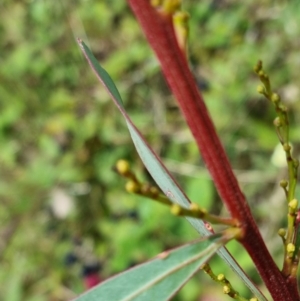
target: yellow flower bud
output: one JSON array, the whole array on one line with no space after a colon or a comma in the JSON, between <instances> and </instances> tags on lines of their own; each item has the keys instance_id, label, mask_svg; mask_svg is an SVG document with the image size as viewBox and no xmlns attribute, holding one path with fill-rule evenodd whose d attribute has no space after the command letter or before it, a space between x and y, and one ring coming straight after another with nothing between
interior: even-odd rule
<instances>
[{"instance_id":1,"label":"yellow flower bud","mask_svg":"<svg viewBox=\"0 0 300 301\"><path fill-rule=\"evenodd\" d=\"M116 168L118 172L122 175L123 175L127 174L130 170L130 166L128 161L121 159L122 160L118 160L116 164Z\"/></svg>"},{"instance_id":2,"label":"yellow flower bud","mask_svg":"<svg viewBox=\"0 0 300 301\"><path fill-rule=\"evenodd\" d=\"M225 285L224 287L223 285L223 293L225 294L229 294L231 290L229 286Z\"/></svg>"},{"instance_id":3,"label":"yellow flower bud","mask_svg":"<svg viewBox=\"0 0 300 301\"><path fill-rule=\"evenodd\" d=\"M277 93L273 93L271 97L272 102L277 103L280 101L280 97Z\"/></svg>"},{"instance_id":4,"label":"yellow flower bud","mask_svg":"<svg viewBox=\"0 0 300 301\"><path fill-rule=\"evenodd\" d=\"M278 127L282 126L282 123L280 117L276 117L273 122L273 124L277 127Z\"/></svg>"},{"instance_id":5,"label":"yellow flower bud","mask_svg":"<svg viewBox=\"0 0 300 301\"><path fill-rule=\"evenodd\" d=\"M174 215L179 216L181 214L182 210L181 206L177 204L173 204L171 207L171 213Z\"/></svg>"},{"instance_id":6,"label":"yellow flower bud","mask_svg":"<svg viewBox=\"0 0 300 301\"><path fill-rule=\"evenodd\" d=\"M281 237L285 237L286 233L286 230L284 228L280 228L278 231L278 235Z\"/></svg>"},{"instance_id":7,"label":"yellow flower bud","mask_svg":"<svg viewBox=\"0 0 300 301\"><path fill-rule=\"evenodd\" d=\"M134 181L131 180L127 182L125 187L127 191L128 192L132 193L136 193L140 191L140 185Z\"/></svg>"},{"instance_id":8,"label":"yellow flower bud","mask_svg":"<svg viewBox=\"0 0 300 301\"><path fill-rule=\"evenodd\" d=\"M286 248L287 252L289 253L293 253L295 250L295 245L293 243L289 243Z\"/></svg>"},{"instance_id":9,"label":"yellow flower bud","mask_svg":"<svg viewBox=\"0 0 300 301\"><path fill-rule=\"evenodd\" d=\"M153 186L151 186L150 191L150 192L152 196L153 197L157 197L159 194L159 189L157 187Z\"/></svg>"},{"instance_id":10,"label":"yellow flower bud","mask_svg":"<svg viewBox=\"0 0 300 301\"><path fill-rule=\"evenodd\" d=\"M262 70L261 69L258 73L258 74L260 77L264 77L265 75L264 71Z\"/></svg>"},{"instance_id":11,"label":"yellow flower bud","mask_svg":"<svg viewBox=\"0 0 300 301\"><path fill-rule=\"evenodd\" d=\"M288 184L289 183L285 180L281 180L280 182L280 186L283 188L287 188Z\"/></svg>"},{"instance_id":12,"label":"yellow flower bud","mask_svg":"<svg viewBox=\"0 0 300 301\"><path fill-rule=\"evenodd\" d=\"M181 4L181 0L164 0L163 2L163 6L164 10L166 13L171 15L175 13L176 11L180 9Z\"/></svg>"},{"instance_id":13,"label":"yellow flower bud","mask_svg":"<svg viewBox=\"0 0 300 301\"><path fill-rule=\"evenodd\" d=\"M290 201L288 205L292 210L296 210L298 206L298 202L297 199L294 199Z\"/></svg>"},{"instance_id":14,"label":"yellow flower bud","mask_svg":"<svg viewBox=\"0 0 300 301\"><path fill-rule=\"evenodd\" d=\"M263 94L265 92L265 88L261 85L260 84L257 88L257 92L261 94Z\"/></svg>"}]
</instances>

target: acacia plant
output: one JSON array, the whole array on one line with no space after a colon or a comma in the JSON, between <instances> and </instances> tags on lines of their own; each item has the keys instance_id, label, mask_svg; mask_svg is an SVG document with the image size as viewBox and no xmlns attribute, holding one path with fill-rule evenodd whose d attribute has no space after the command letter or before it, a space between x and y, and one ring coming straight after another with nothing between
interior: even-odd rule
<instances>
[{"instance_id":1,"label":"acacia plant","mask_svg":"<svg viewBox=\"0 0 300 301\"><path fill-rule=\"evenodd\" d=\"M230 266L249 288L253 295L252 301L257 300L266 301L267 299L235 261L224 246L229 240L236 239L248 253L274 301L293 301L300 300L297 285L297 271L299 260L299 246L298 225L300 219L298 213L298 201L294 198L297 179L297 171L299 163L292 155L289 137L289 124L286 106L282 102L280 96L272 89L269 78L260 60L254 68L261 82L257 92L262 94L274 105L277 116L274 121L276 131L285 153L288 167L288 180L282 180L280 184L285 192L287 205L287 224L285 229L280 229L279 234L283 239L284 255L283 269L278 268L267 248L252 214L249 206L239 186L201 95L188 65L186 46L188 14L181 10L180 1L174 0L151 1L145 0L127 0L140 25L149 43L158 58L164 76L177 101L198 146L199 150L218 192L230 215L229 219L209 214L206 210L191 202L184 193L158 157L154 153L125 111L120 94L109 75L99 64L84 42L77 40L88 62L98 78L106 88L125 119L133 141L142 160L160 189L140 182L126 161L120 160L116 166L119 173L128 179L127 190L153 199L171 207L171 211L176 215L185 216L203 238L185 245L179 248L162 253L153 260L113 277L79 297L77 301L98 300L169 300L184 284L193 275L201 268L214 280L223 285L223 292L236 300L250 300L241 296L224 275L215 275L211 269L208 262L212 255L216 253ZM215 234L211 224L223 224L226 230Z\"/></svg>"}]
</instances>

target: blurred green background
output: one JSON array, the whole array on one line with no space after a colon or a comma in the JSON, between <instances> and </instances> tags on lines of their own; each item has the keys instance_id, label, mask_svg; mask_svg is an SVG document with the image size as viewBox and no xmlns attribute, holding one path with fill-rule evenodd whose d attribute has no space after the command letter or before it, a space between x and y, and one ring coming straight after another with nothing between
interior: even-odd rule
<instances>
[{"instance_id":1,"label":"blurred green background","mask_svg":"<svg viewBox=\"0 0 300 301\"><path fill-rule=\"evenodd\" d=\"M98 260L101 264L100 274L103 279L154 256L165 249L177 246L197 237L196 233L185 220L171 216L168 209L140 197L127 194L124 190L125 181L112 170L116 162L120 157L129 160L141 179L151 181L137 155L131 142L125 123L102 87L97 81L82 56L76 42L76 37L83 39L90 47L117 84L132 119L184 188L190 198L216 214L226 214L187 127L164 81L157 62L145 40L138 25L125 1L86 0L68 1L33 0L23 1L1 0L0 5L0 201L0 299L6 301L19 301L69 300L85 290L82 273L83 267ZM300 94L300 48L299 1L236 1L199 1L185 0L182 7L190 13L190 39L189 44L190 64L234 169L271 251L280 267L282 246L276 232L284 224L286 212L283 193L277 183L286 176L286 169L277 145L278 141L272 124L275 114L272 106L255 92L258 81L252 70L257 60L262 59L276 89L282 96L290 111L291 133L295 154L299 154ZM199 272L173 300L229 300L204 273ZM237 244L232 243L229 247L240 263L256 281L260 283L250 260ZM246 298L252 296L218 258L214 258L212 265L216 272L224 272ZM80 259L70 265L74 254Z\"/></svg>"}]
</instances>

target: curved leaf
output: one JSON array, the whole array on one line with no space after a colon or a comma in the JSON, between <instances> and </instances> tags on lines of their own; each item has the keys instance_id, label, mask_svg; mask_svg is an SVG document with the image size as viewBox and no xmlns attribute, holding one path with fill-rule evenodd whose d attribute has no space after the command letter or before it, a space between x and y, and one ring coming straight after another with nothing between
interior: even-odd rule
<instances>
[{"instance_id":1,"label":"curved leaf","mask_svg":"<svg viewBox=\"0 0 300 301\"><path fill-rule=\"evenodd\" d=\"M181 205L181 206L188 207L190 202L188 198L175 180L145 140L142 135L132 122L125 110L120 94L109 74L102 68L85 43L78 39L78 42L88 62L98 78L106 88L108 92L111 96L115 104L119 109L125 119L133 141L138 152L143 162L151 175L157 184L170 200ZM224 247L219 249L218 254L239 276L258 299L262 301L268 301L252 282L230 254ZM188 217L187 219L196 230L202 235L207 236L211 234L211 232L203 221L198 219Z\"/></svg>"},{"instance_id":2,"label":"curved leaf","mask_svg":"<svg viewBox=\"0 0 300 301\"><path fill-rule=\"evenodd\" d=\"M94 301L103 300L126 301L141 301L168 300L197 272L202 265L208 261L218 248L228 241L223 239L222 234L216 234L211 236L163 253L152 260L126 271L111 278L74 300L77 301Z\"/></svg>"}]
</instances>

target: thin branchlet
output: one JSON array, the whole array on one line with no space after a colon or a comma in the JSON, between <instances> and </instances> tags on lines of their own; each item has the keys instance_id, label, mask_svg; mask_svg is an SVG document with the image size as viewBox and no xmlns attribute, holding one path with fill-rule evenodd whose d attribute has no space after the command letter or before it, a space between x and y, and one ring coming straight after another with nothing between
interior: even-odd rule
<instances>
[{"instance_id":1,"label":"thin branchlet","mask_svg":"<svg viewBox=\"0 0 300 301\"><path fill-rule=\"evenodd\" d=\"M257 91L264 96L274 105L277 116L273 122L279 140L285 153L288 170L288 180L284 179L280 181L280 186L283 188L286 198L288 210L287 217L287 231L283 232L281 228L278 233L282 239L284 247L284 260L282 272L285 277L295 277L295 268L298 264L299 260L299 255L298 257L300 243L298 237L298 225L297 221L298 207L298 202L295 198L295 194L298 172L299 161L292 156L292 147L289 136L290 127L287 107L282 102L280 95L273 91L269 77L263 69L263 64L260 60L254 68L254 70L260 78L261 84L258 86Z\"/></svg>"}]
</instances>

